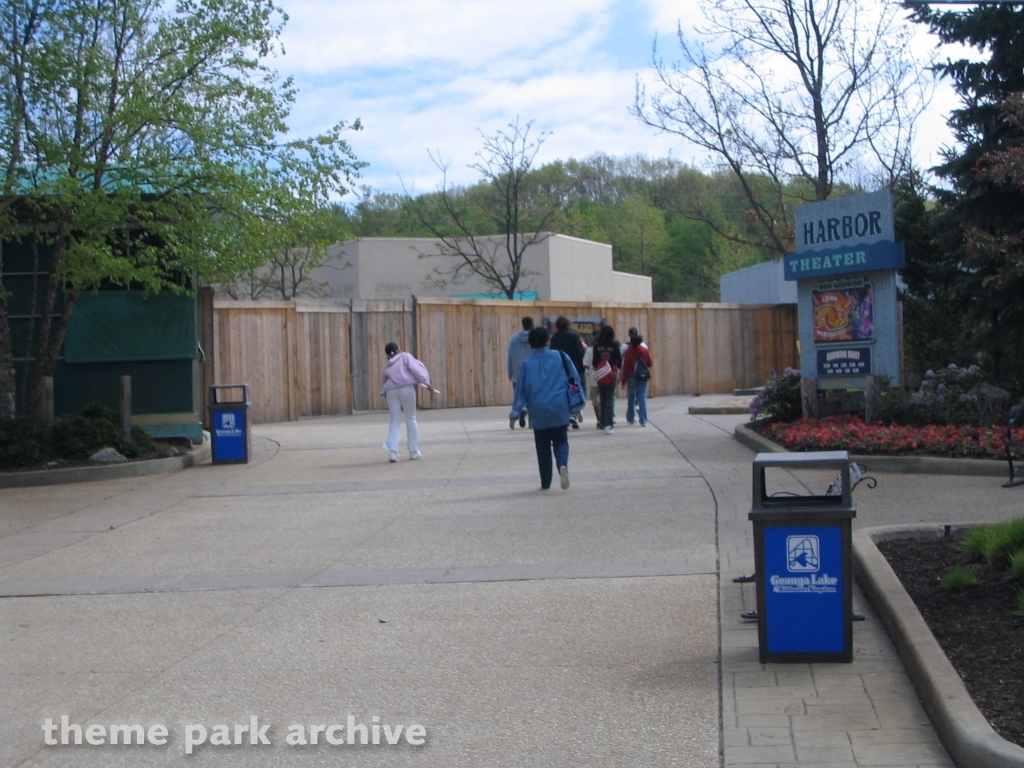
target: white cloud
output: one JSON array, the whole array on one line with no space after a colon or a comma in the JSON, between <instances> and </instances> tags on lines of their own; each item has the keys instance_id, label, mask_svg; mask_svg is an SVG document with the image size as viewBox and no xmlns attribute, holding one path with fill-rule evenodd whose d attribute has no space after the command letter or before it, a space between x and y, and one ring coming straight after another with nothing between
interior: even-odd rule
<instances>
[{"instance_id":1,"label":"white cloud","mask_svg":"<svg viewBox=\"0 0 1024 768\"><path fill-rule=\"evenodd\" d=\"M362 180L379 189L401 191L400 179L417 190L433 189L441 175L427 157L428 148L451 160L451 179L459 183L475 182L476 174L466 168L482 143L477 128L490 135L516 117L535 121L535 130L552 131L537 160L579 158L601 151L618 156L641 151L653 156L673 155L687 162L694 158L692 148L642 125L630 115L636 75L650 83L650 44L658 33L662 53L668 60L678 55L674 35L680 17L687 28L701 20L698 0L529 0L490 2L475 0L387 0L377 3L319 0L295 0L285 7L291 18L283 38L287 55L276 62L283 73L295 75L301 91L291 124L298 136L322 130L340 120L363 119L364 131L348 136L358 156L369 163ZM950 141L943 112L956 103L948 89L941 89L921 130L922 156L935 163L935 148ZM929 40L922 29L914 44L927 49Z\"/></svg>"},{"instance_id":2,"label":"white cloud","mask_svg":"<svg viewBox=\"0 0 1024 768\"><path fill-rule=\"evenodd\" d=\"M323 73L351 67L388 69L415 65L421 62L446 63L473 68L482 62L495 60L515 54L533 54L574 32L579 25L597 23L613 0L566 0L556 3L533 0L482 2L478 0L446 0L442 2L418 0L390 0L376 3L322 0L296 0L285 7L291 18L283 38L295 71Z\"/></svg>"}]
</instances>

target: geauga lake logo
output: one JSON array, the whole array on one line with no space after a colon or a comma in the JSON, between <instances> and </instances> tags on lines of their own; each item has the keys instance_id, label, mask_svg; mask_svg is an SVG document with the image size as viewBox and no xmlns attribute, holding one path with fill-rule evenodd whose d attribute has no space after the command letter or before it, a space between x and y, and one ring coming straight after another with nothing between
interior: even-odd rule
<instances>
[{"instance_id":1,"label":"geauga lake logo","mask_svg":"<svg viewBox=\"0 0 1024 768\"><path fill-rule=\"evenodd\" d=\"M241 435L242 431L236 425L236 418L235 413L229 411L219 413L220 419L220 426L216 431L217 437L236 437Z\"/></svg>"},{"instance_id":2,"label":"geauga lake logo","mask_svg":"<svg viewBox=\"0 0 1024 768\"><path fill-rule=\"evenodd\" d=\"M801 575L787 576L772 575L769 581L774 593L833 593L837 591L838 579L823 572L819 574L821 565L820 558L820 541L816 535L797 535L786 537L787 569L790 573Z\"/></svg>"}]
</instances>

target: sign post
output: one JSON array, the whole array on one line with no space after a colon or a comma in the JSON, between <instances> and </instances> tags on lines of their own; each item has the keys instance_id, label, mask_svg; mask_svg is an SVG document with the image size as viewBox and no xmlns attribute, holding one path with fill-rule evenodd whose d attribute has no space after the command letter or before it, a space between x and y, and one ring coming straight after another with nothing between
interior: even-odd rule
<instances>
[{"instance_id":1,"label":"sign post","mask_svg":"<svg viewBox=\"0 0 1024 768\"><path fill-rule=\"evenodd\" d=\"M798 314L802 377L818 389L867 389L871 376L887 376L893 384L900 384L899 331L896 270L905 267L904 244L895 242L892 195L887 190L803 205L795 209L797 251L784 257L785 279L798 282Z\"/></svg>"}]
</instances>

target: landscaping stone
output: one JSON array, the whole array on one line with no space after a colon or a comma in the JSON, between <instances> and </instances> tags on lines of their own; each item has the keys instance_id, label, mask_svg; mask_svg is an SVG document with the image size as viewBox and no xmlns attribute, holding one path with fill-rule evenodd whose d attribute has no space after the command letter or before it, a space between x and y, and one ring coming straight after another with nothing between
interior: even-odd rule
<instances>
[{"instance_id":1,"label":"landscaping stone","mask_svg":"<svg viewBox=\"0 0 1024 768\"><path fill-rule=\"evenodd\" d=\"M121 463L128 462L127 458L115 449L111 447L106 447L90 456L90 460L96 462L106 464Z\"/></svg>"}]
</instances>

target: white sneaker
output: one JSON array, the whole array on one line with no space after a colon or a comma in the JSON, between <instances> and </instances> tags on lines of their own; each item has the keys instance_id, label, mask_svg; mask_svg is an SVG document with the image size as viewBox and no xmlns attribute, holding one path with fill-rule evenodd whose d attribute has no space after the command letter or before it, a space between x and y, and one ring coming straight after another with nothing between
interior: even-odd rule
<instances>
[{"instance_id":1,"label":"white sneaker","mask_svg":"<svg viewBox=\"0 0 1024 768\"><path fill-rule=\"evenodd\" d=\"M420 451L412 451L409 455L409 459L412 460L416 460L421 459L422 455Z\"/></svg>"},{"instance_id":2,"label":"white sneaker","mask_svg":"<svg viewBox=\"0 0 1024 768\"><path fill-rule=\"evenodd\" d=\"M399 461L399 456L397 451L389 451L389 460L392 464Z\"/></svg>"},{"instance_id":3,"label":"white sneaker","mask_svg":"<svg viewBox=\"0 0 1024 768\"><path fill-rule=\"evenodd\" d=\"M604 428L604 432L607 436L608 435L614 434L614 430L611 426L607 426Z\"/></svg>"},{"instance_id":4,"label":"white sneaker","mask_svg":"<svg viewBox=\"0 0 1024 768\"><path fill-rule=\"evenodd\" d=\"M564 490L568 489L570 485L570 481L567 466L558 467L558 471L560 476L560 484L562 489Z\"/></svg>"}]
</instances>

